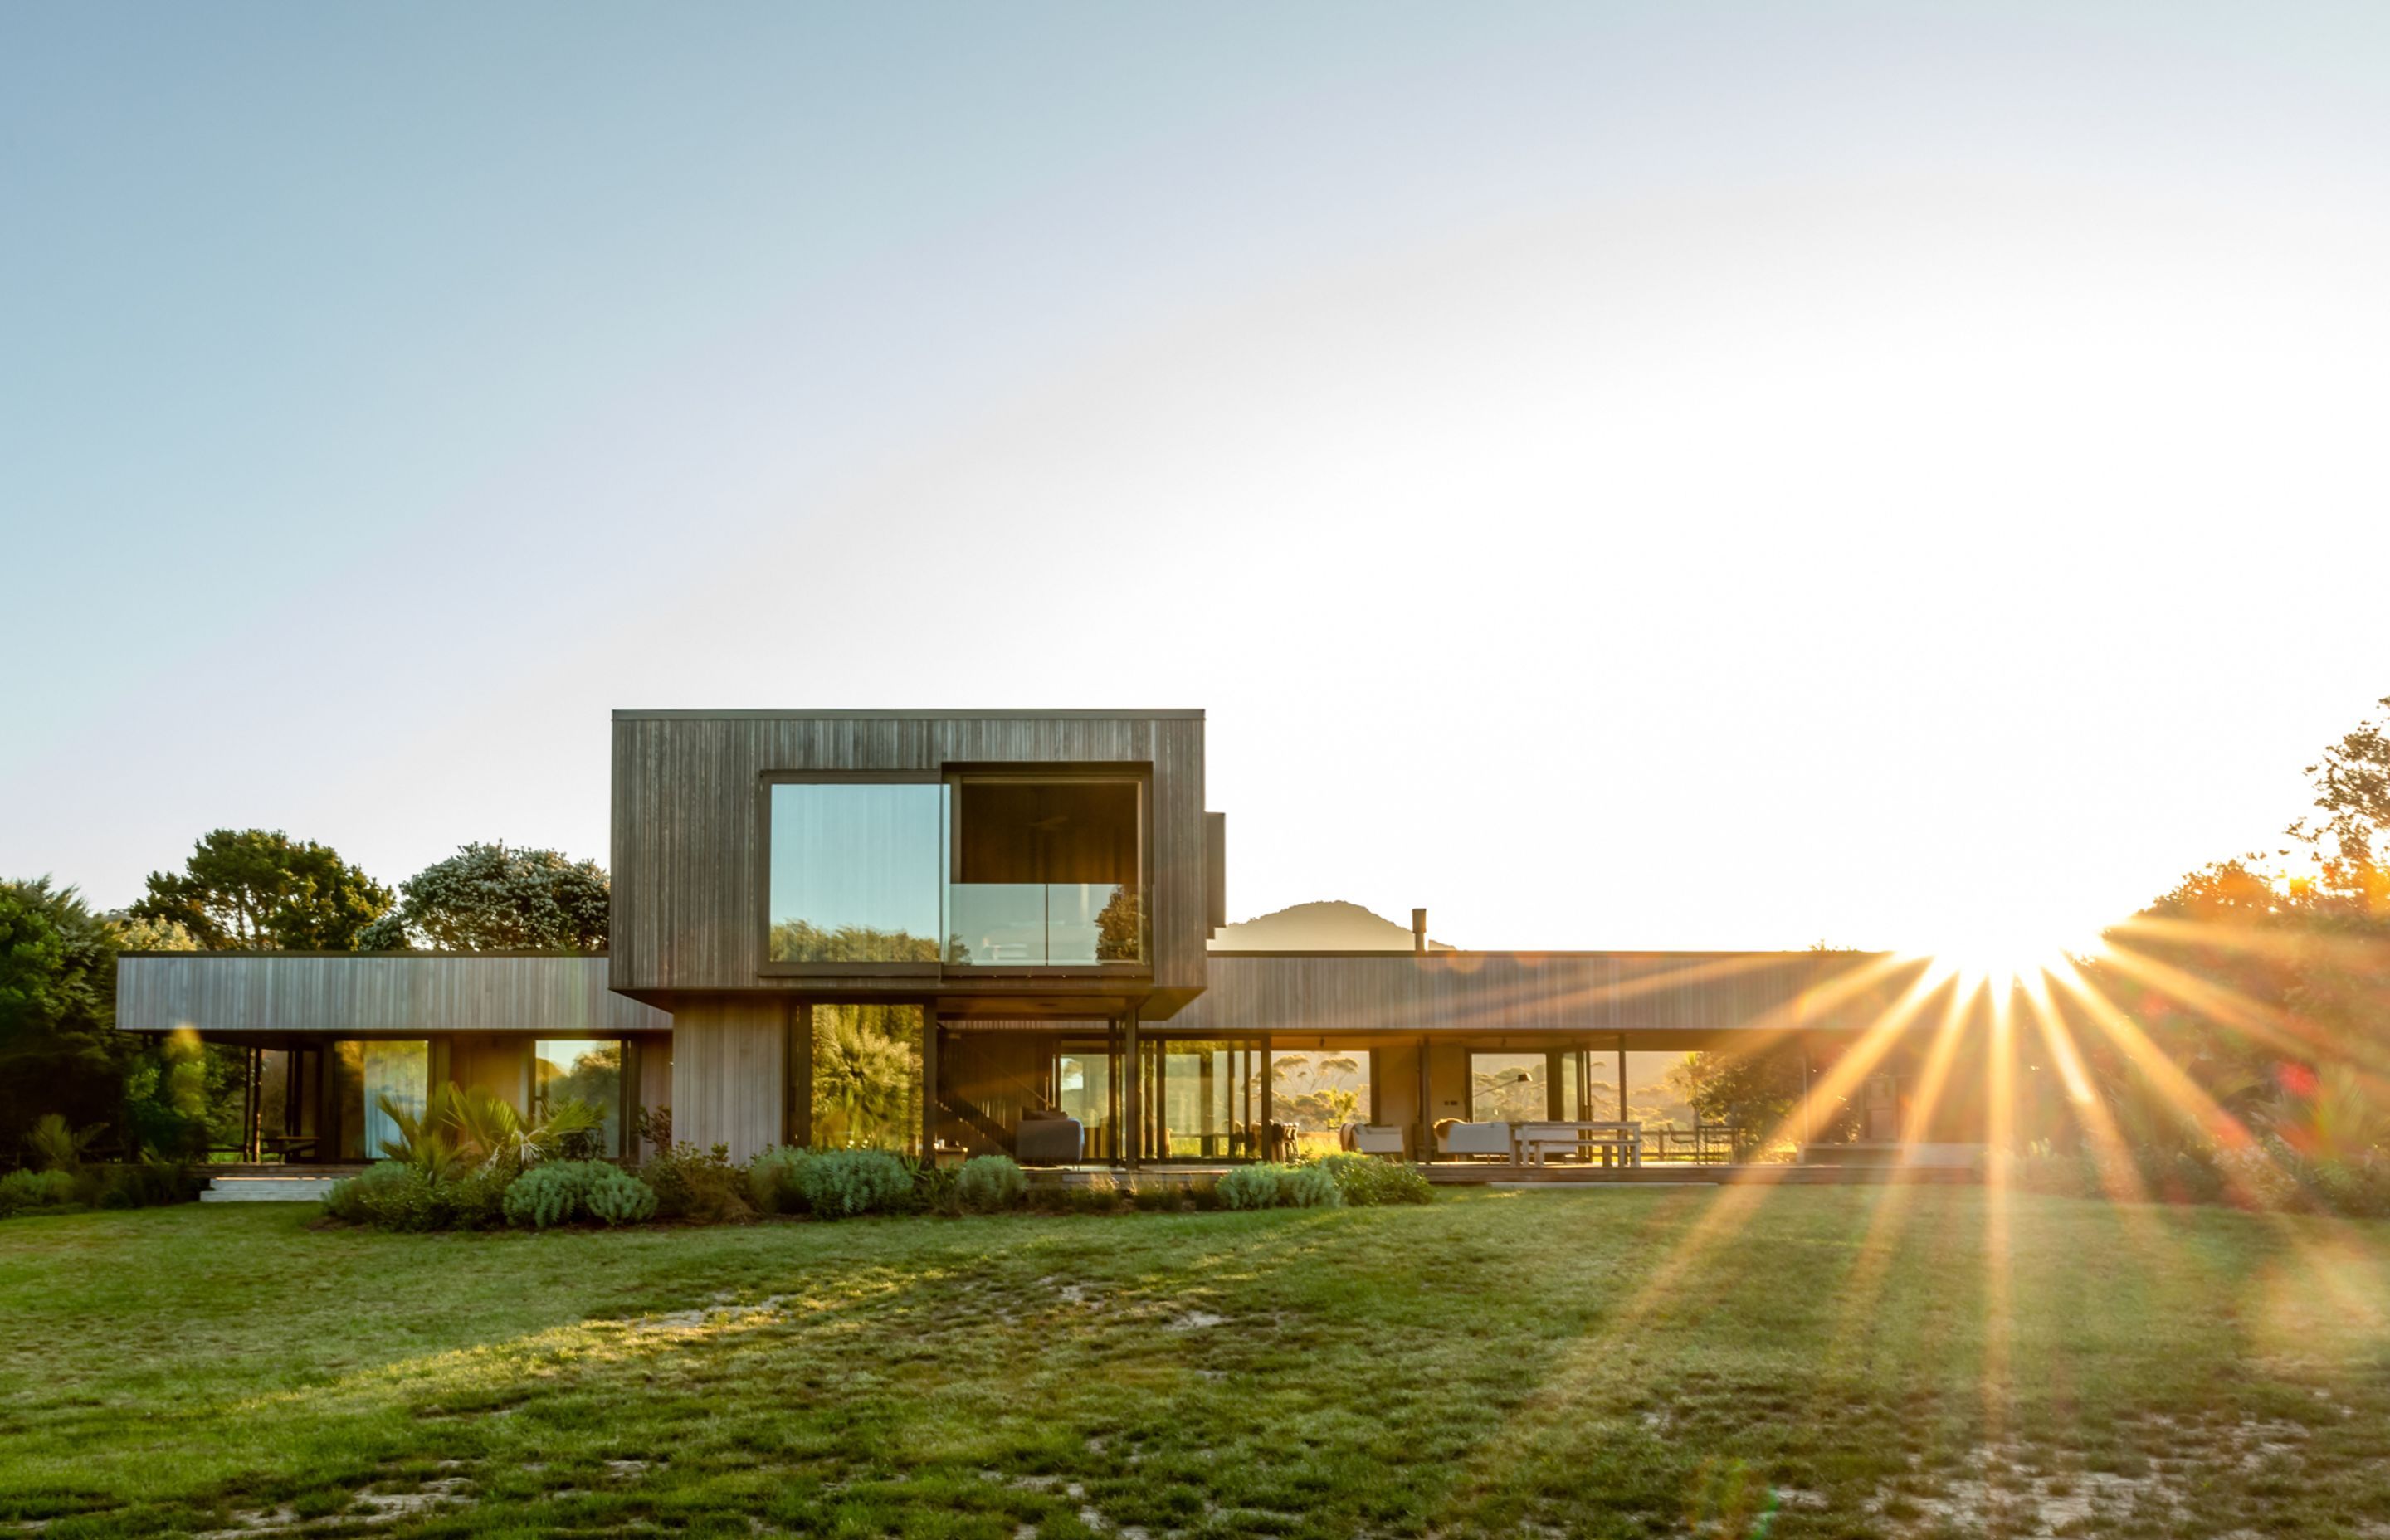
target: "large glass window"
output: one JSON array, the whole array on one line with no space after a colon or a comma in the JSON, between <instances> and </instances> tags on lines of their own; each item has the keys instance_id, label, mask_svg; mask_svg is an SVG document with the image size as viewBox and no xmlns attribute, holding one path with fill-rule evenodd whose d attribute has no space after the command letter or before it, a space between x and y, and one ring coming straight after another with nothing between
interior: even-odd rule
<instances>
[{"instance_id":1,"label":"large glass window","mask_svg":"<svg viewBox=\"0 0 2390 1540\"><path fill-rule=\"evenodd\" d=\"M1348 1124L1368 1121L1371 1108L1370 1057L1368 1049L1330 1048L1304 1051L1279 1051L1272 1055L1273 1113L1277 1120L1291 1126L1301 1149L1315 1154L1334 1153L1340 1147L1340 1131Z\"/></svg>"},{"instance_id":2,"label":"large glass window","mask_svg":"<svg viewBox=\"0 0 2390 1540\"><path fill-rule=\"evenodd\" d=\"M599 1134L598 1153L610 1158L622 1154L623 1054L620 1041L592 1040L538 1040L534 1046L534 1117L542 1120L557 1104L574 1099L594 1106L605 1119Z\"/></svg>"},{"instance_id":3,"label":"large glass window","mask_svg":"<svg viewBox=\"0 0 2390 1540\"><path fill-rule=\"evenodd\" d=\"M1149 1038L1142 1045L1142 1148L1149 1158L1160 1160L1218 1161L1261 1159L1266 1153L1267 1131L1261 1123L1262 1069L1258 1042L1251 1040L1201 1041Z\"/></svg>"},{"instance_id":4,"label":"large glass window","mask_svg":"<svg viewBox=\"0 0 2390 1540\"><path fill-rule=\"evenodd\" d=\"M920 1126L922 1011L919 1007L823 1004L812 1007L811 1130L813 1143L819 1148L870 1148L899 1151L918 1151Z\"/></svg>"},{"instance_id":5,"label":"large glass window","mask_svg":"<svg viewBox=\"0 0 2390 1540\"><path fill-rule=\"evenodd\" d=\"M936 963L944 951L940 899L944 870L945 789L938 784L801 783L771 786L767 958L776 963Z\"/></svg>"},{"instance_id":6,"label":"large glass window","mask_svg":"<svg viewBox=\"0 0 2390 1540\"><path fill-rule=\"evenodd\" d=\"M394 1111L418 1119L424 1113L429 1088L430 1044L418 1041L351 1041L336 1044L341 1100L342 1156L349 1160L377 1161L386 1157L385 1146L401 1137Z\"/></svg>"},{"instance_id":7,"label":"large glass window","mask_svg":"<svg viewBox=\"0 0 2390 1540\"><path fill-rule=\"evenodd\" d=\"M1144 959L1146 924L1141 879L1141 785L1131 779L965 776L956 782L953 805L953 851L948 898L949 963L982 966L1083 966Z\"/></svg>"},{"instance_id":8,"label":"large glass window","mask_svg":"<svg viewBox=\"0 0 2390 1540\"><path fill-rule=\"evenodd\" d=\"M1100 1044L1065 1043L1058 1053L1054 1069L1055 1104L1063 1114L1079 1122L1082 1128L1082 1158L1088 1160L1111 1160L1118 1154L1113 1138L1118 1092L1112 1083L1111 1061L1107 1046Z\"/></svg>"},{"instance_id":9,"label":"large glass window","mask_svg":"<svg viewBox=\"0 0 2390 1540\"><path fill-rule=\"evenodd\" d=\"M1541 1122L1556 1115L1563 1121L1576 1121L1582 1116L1575 1053L1471 1053L1471 1112L1474 1122ZM1555 1115L1553 1090L1558 1092Z\"/></svg>"}]
</instances>

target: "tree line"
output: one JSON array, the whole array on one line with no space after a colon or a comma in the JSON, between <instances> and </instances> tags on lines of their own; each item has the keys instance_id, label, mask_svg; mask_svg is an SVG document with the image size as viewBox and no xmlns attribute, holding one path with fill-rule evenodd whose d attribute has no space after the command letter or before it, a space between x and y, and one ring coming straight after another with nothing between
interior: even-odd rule
<instances>
[{"instance_id":1,"label":"tree line","mask_svg":"<svg viewBox=\"0 0 2390 1540\"><path fill-rule=\"evenodd\" d=\"M21 1161L35 1122L56 1113L111 1153L189 1156L238 1138L243 1050L117 1032L115 1021L115 960L124 953L161 951L603 951L607 939L610 886L603 867L548 850L472 842L390 889L324 844L292 839L284 831L216 829L200 838L178 869L149 873L141 897L120 911L101 912L50 877L0 881L0 1170Z\"/></svg>"}]
</instances>

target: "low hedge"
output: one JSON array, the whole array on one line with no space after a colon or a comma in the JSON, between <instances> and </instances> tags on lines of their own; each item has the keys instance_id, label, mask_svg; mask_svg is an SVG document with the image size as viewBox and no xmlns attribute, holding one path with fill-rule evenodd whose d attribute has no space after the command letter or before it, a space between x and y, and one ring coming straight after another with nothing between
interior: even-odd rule
<instances>
[{"instance_id":1,"label":"low hedge","mask_svg":"<svg viewBox=\"0 0 2390 1540\"><path fill-rule=\"evenodd\" d=\"M117 1210L196 1202L200 1184L179 1161L155 1158L134 1162L84 1164L70 1169L19 1170L0 1177L0 1218L19 1213L61 1212L94 1209Z\"/></svg>"}]
</instances>

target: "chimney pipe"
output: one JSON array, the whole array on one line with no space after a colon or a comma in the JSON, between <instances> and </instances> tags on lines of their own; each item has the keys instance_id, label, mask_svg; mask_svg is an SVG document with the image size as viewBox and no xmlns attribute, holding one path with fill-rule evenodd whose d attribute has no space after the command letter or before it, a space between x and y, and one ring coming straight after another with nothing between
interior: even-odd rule
<instances>
[{"instance_id":1,"label":"chimney pipe","mask_svg":"<svg viewBox=\"0 0 2390 1540\"><path fill-rule=\"evenodd\" d=\"M1422 907L1415 907L1411 912L1411 927L1413 934L1415 953L1424 954L1428 951L1427 930L1427 910Z\"/></svg>"}]
</instances>

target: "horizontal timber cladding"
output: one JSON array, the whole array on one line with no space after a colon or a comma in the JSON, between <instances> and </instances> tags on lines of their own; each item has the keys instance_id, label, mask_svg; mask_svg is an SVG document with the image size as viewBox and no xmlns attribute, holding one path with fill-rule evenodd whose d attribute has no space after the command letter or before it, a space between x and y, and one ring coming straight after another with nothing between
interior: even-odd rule
<instances>
[{"instance_id":1,"label":"horizontal timber cladding","mask_svg":"<svg viewBox=\"0 0 2390 1540\"><path fill-rule=\"evenodd\" d=\"M1150 768L1150 881L1154 988L1201 991L1205 981L1206 903L1202 715L1200 712L1005 713L674 712L623 711L613 717L610 978L616 989L652 992L809 988L802 979L766 975L760 895L767 872L759 789L768 775L809 772L937 773L954 765L1121 765Z\"/></svg>"},{"instance_id":2,"label":"horizontal timber cladding","mask_svg":"<svg viewBox=\"0 0 2390 1540\"><path fill-rule=\"evenodd\" d=\"M1863 1030L1899 1007L1927 965L1880 953L1389 953L1303 954L1216 952L1210 958L1209 987L1170 1023L1174 1032L1212 1033L1457 1031L1483 1033L1621 1033L1688 1039L1716 1032Z\"/></svg>"},{"instance_id":3,"label":"horizontal timber cladding","mask_svg":"<svg viewBox=\"0 0 2390 1540\"><path fill-rule=\"evenodd\" d=\"M610 991L605 956L251 953L132 954L118 959L118 1026L134 1031L277 1032L342 1034L515 1031L554 1037L610 1036L632 1032L670 1030L670 1014Z\"/></svg>"}]
</instances>

